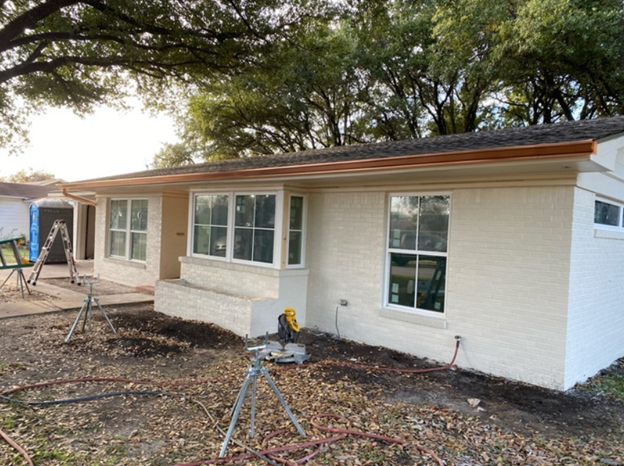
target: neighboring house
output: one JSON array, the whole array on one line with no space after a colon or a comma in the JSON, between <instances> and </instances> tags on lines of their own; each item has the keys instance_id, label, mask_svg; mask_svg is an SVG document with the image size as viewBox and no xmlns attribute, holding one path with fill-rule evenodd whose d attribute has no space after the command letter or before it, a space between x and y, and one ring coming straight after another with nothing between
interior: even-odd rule
<instances>
[{"instance_id":1,"label":"neighboring house","mask_svg":"<svg viewBox=\"0 0 624 466\"><path fill-rule=\"evenodd\" d=\"M10 183L0 182L0 237L4 238L24 236L28 240L30 240L30 214L29 207L32 202L37 199L46 197L49 192L56 190L55 186L43 186L27 183Z\"/></svg>"},{"instance_id":2,"label":"neighboring house","mask_svg":"<svg viewBox=\"0 0 624 466\"><path fill-rule=\"evenodd\" d=\"M458 366L556 389L566 389L588 378L624 354L624 117L309 151L149 171L62 185L67 193L90 192L97 196L95 268L102 277L132 285L156 284L155 309L166 314L215 323L240 335L258 336L276 330L277 318L286 306L295 308L300 326L339 334L343 338L379 345L440 361L450 360L457 335L463 338L457 362Z\"/></svg>"}]
</instances>

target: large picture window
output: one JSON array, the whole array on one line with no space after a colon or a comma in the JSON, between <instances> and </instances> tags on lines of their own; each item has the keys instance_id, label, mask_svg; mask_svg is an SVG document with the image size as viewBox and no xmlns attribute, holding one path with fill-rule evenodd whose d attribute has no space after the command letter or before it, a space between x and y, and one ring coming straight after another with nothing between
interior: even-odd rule
<instances>
[{"instance_id":1,"label":"large picture window","mask_svg":"<svg viewBox=\"0 0 624 466\"><path fill-rule=\"evenodd\" d=\"M109 230L109 256L133 260L142 261L146 261L147 239L148 201L144 199L125 199L119 200L111 200L110 207Z\"/></svg>"},{"instance_id":2,"label":"large picture window","mask_svg":"<svg viewBox=\"0 0 624 466\"><path fill-rule=\"evenodd\" d=\"M229 260L272 264L274 260L276 201L277 196L273 194L195 194L194 199L194 208L192 250L192 254L220 257Z\"/></svg>"},{"instance_id":3,"label":"large picture window","mask_svg":"<svg viewBox=\"0 0 624 466\"><path fill-rule=\"evenodd\" d=\"M423 196L407 195L406 196L390 196L390 206L389 231L387 253L388 260L387 305L443 313L445 304L446 277L448 250L448 235L450 211L450 195Z\"/></svg>"}]
</instances>

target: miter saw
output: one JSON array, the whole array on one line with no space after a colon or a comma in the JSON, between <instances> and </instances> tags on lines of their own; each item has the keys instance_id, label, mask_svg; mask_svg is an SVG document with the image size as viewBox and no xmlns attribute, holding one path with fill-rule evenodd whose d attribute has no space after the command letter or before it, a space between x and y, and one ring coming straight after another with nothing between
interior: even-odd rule
<instances>
[{"instance_id":1,"label":"miter saw","mask_svg":"<svg viewBox=\"0 0 624 466\"><path fill-rule=\"evenodd\" d=\"M306 354L306 350L305 345L296 342L299 333L300 327L295 317L296 313L294 309L290 308L286 308L283 313L278 318L278 338L284 342L268 341L266 345L266 350L268 354L265 359L279 363L295 363L300 364L308 360L310 356Z\"/></svg>"}]
</instances>

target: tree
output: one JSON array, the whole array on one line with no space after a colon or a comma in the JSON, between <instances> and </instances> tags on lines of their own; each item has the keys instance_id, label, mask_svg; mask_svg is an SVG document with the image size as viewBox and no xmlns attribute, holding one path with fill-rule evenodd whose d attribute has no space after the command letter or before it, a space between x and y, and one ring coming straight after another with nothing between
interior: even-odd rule
<instances>
[{"instance_id":1,"label":"tree","mask_svg":"<svg viewBox=\"0 0 624 466\"><path fill-rule=\"evenodd\" d=\"M166 143L158 153L154 157L150 168L156 169L161 168L167 168L194 164L201 159L195 154L190 145L183 143Z\"/></svg>"},{"instance_id":2,"label":"tree","mask_svg":"<svg viewBox=\"0 0 624 466\"><path fill-rule=\"evenodd\" d=\"M311 11L305 1L247 0L227 0L220 2L197 0L46 0L38 2L27 0L0 0L0 116L1 120L0 145L15 144L26 120L24 115L46 105L70 107L79 113L89 112L94 105L118 101L129 91L138 91L155 105L161 104L175 82L189 84L210 80L221 73L229 73L253 61L271 41L276 40L292 25L297 24Z\"/></svg>"},{"instance_id":3,"label":"tree","mask_svg":"<svg viewBox=\"0 0 624 466\"><path fill-rule=\"evenodd\" d=\"M479 77L492 78L495 85L488 89L489 98L498 100L499 125L525 125L586 118L622 113L624 109L624 76L622 69L624 54L621 38L624 31L623 4L618 0L443 0L436 14L434 30L445 58L439 56L442 68L452 72L458 69L470 70Z\"/></svg>"},{"instance_id":4,"label":"tree","mask_svg":"<svg viewBox=\"0 0 624 466\"><path fill-rule=\"evenodd\" d=\"M291 31L287 40L276 42L263 49L263 57L241 72L201 85L180 121L185 143L192 144L205 159L286 152L364 142L423 137L511 126L551 123L564 119L583 119L624 113L624 42L624 8L619 0L351 0L343 10L326 9L326 14Z\"/></svg>"},{"instance_id":5,"label":"tree","mask_svg":"<svg viewBox=\"0 0 624 466\"><path fill-rule=\"evenodd\" d=\"M21 170L13 174L6 177L2 178L3 181L11 183L25 183L42 181L53 180L57 177L54 175L41 170L34 171L31 167L27 170Z\"/></svg>"},{"instance_id":6,"label":"tree","mask_svg":"<svg viewBox=\"0 0 624 466\"><path fill-rule=\"evenodd\" d=\"M356 42L345 29L330 27L326 22L318 21L291 35L288 42L274 44L262 63L248 69L243 73L213 81L204 86L190 101L187 114L182 117L183 139L192 145L194 140L205 149L204 157L208 159L230 158L253 153L269 154L276 152L287 152L348 144L370 140L359 121L362 114L361 90L363 84L355 67Z\"/></svg>"}]
</instances>

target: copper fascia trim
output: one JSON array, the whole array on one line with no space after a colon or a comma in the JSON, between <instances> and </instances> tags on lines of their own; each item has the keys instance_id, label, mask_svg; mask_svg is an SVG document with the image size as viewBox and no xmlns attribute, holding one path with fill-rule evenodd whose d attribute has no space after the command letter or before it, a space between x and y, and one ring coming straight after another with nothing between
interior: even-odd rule
<instances>
[{"instance_id":1,"label":"copper fascia trim","mask_svg":"<svg viewBox=\"0 0 624 466\"><path fill-rule=\"evenodd\" d=\"M80 202L94 206L98 205L95 201L82 197L72 194L67 192L67 188L63 187L65 185L59 185L61 188L63 196L67 197L71 199L76 200Z\"/></svg>"},{"instance_id":2,"label":"copper fascia trim","mask_svg":"<svg viewBox=\"0 0 624 466\"><path fill-rule=\"evenodd\" d=\"M261 168L255 168L222 172L209 172L134 178L87 181L62 184L63 190L134 185L148 185L235 179L266 178L289 176L301 176L321 174L354 173L376 170L464 164L469 163L490 162L500 160L546 158L558 158L596 154L597 143L594 139L581 141L500 148L402 156L360 160L319 163Z\"/></svg>"}]
</instances>

